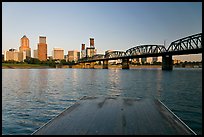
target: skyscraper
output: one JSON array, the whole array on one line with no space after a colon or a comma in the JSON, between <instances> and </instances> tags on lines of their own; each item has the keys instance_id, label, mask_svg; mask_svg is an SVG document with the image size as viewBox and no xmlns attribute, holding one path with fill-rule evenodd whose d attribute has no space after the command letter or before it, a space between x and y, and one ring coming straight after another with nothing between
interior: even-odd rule
<instances>
[{"instance_id":1,"label":"skyscraper","mask_svg":"<svg viewBox=\"0 0 204 137\"><path fill-rule=\"evenodd\" d=\"M90 47L94 47L94 38L90 38Z\"/></svg>"},{"instance_id":2,"label":"skyscraper","mask_svg":"<svg viewBox=\"0 0 204 137\"><path fill-rule=\"evenodd\" d=\"M47 59L47 50L46 37L42 36L39 36L38 51L38 59L41 61L46 61Z\"/></svg>"},{"instance_id":3,"label":"skyscraper","mask_svg":"<svg viewBox=\"0 0 204 137\"><path fill-rule=\"evenodd\" d=\"M86 57L86 53L85 44L82 44L81 53L81 58L85 58Z\"/></svg>"},{"instance_id":4,"label":"skyscraper","mask_svg":"<svg viewBox=\"0 0 204 137\"><path fill-rule=\"evenodd\" d=\"M87 47L86 50L86 57L91 57L95 55L96 54L96 50L94 46L94 38L90 38L90 47Z\"/></svg>"},{"instance_id":5,"label":"skyscraper","mask_svg":"<svg viewBox=\"0 0 204 137\"><path fill-rule=\"evenodd\" d=\"M19 48L19 52L22 52L20 53L25 52L26 53L26 57L31 57L31 48L29 46L29 40L26 36L25 34L21 39L21 46ZM25 59L24 57L23 60Z\"/></svg>"}]
</instances>

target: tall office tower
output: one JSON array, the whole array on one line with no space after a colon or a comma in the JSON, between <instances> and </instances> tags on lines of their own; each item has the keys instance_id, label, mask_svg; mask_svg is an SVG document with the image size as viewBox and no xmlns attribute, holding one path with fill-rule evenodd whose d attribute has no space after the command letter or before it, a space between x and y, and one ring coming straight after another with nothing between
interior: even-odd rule
<instances>
[{"instance_id":1,"label":"tall office tower","mask_svg":"<svg viewBox=\"0 0 204 137\"><path fill-rule=\"evenodd\" d=\"M91 57L95 55L96 54L96 50L94 46L94 38L90 38L90 47L87 47L86 50L86 57Z\"/></svg>"},{"instance_id":2,"label":"tall office tower","mask_svg":"<svg viewBox=\"0 0 204 137\"><path fill-rule=\"evenodd\" d=\"M47 50L46 37L42 36L39 36L38 51L38 59L41 61L46 61L47 59Z\"/></svg>"},{"instance_id":3,"label":"tall office tower","mask_svg":"<svg viewBox=\"0 0 204 137\"><path fill-rule=\"evenodd\" d=\"M81 53L81 58L85 58L86 57L86 53L85 44L82 44Z\"/></svg>"},{"instance_id":4,"label":"tall office tower","mask_svg":"<svg viewBox=\"0 0 204 137\"><path fill-rule=\"evenodd\" d=\"M85 50L85 44L82 44L82 46L81 50Z\"/></svg>"},{"instance_id":5,"label":"tall office tower","mask_svg":"<svg viewBox=\"0 0 204 137\"><path fill-rule=\"evenodd\" d=\"M94 47L94 38L90 38L90 47Z\"/></svg>"},{"instance_id":6,"label":"tall office tower","mask_svg":"<svg viewBox=\"0 0 204 137\"><path fill-rule=\"evenodd\" d=\"M61 48L53 48L53 57L52 55L53 59L62 60L64 59L64 50Z\"/></svg>"},{"instance_id":7,"label":"tall office tower","mask_svg":"<svg viewBox=\"0 0 204 137\"><path fill-rule=\"evenodd\" d=\"M31 48L29 46L29 40L26 36L25 34L21 39L21 46L19 48L19 52L25 52L26 54L26 58L29 57L31 57ZM24 57L23 60L25 59Z\"/></svg>"}]
</instances>

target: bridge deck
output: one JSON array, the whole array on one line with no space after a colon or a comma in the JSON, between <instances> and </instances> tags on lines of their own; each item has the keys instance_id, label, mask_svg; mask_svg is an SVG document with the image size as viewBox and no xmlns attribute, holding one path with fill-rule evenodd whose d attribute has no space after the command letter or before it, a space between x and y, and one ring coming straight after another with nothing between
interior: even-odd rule
<instances>
[{"instance_id":1,"label":"bridge deck","mask_svg":"<svg viewBox=\"0 0 204 137\"><path fill-rule=\"evenodd\" d=\"M98 97L84 97L77 102L72 106L68 108L59 115L32 134L37 135L48 135L52 134L57 135L92 135L128 135L175 135L183 134L181 135L190 134L196 134L188 127L170 111L158 100L149 99L141 98L134 98L110 97L105 97L102 96Z\"/></svg>"}]
</instances>

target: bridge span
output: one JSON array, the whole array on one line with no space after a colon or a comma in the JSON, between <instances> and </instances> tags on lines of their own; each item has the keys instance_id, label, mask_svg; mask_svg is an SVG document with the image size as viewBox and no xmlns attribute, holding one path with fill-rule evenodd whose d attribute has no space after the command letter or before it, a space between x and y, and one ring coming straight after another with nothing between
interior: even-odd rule
<instances>
[{"instance_id":1,"label":"bridge span","mask_svg":"<svg viewBox=\"0 0 204 137\"><path fill-rule=\"evenodd\" d=\"M108 69L108 61L111 60L115 60L122 59L122 69L129 69L129 59L139 58L150 57L157 57L162 56L162 70L172 70L173 68L173 64L172 55L176 55L197 54L202 53L202 33L197 33L199 34L196 34L179 39L172 42L171 43L167 49L164 45L141 45L133 47L125 51L114 51L106 53L105 55L101 54L94 55L93 57L89 58L82 58L77 62L81 64L90 63L92 69L93 67L94 69L94 62L98 61L102 61L103 63L103 67L104 69Z\"/></svg>"}]
</instances>

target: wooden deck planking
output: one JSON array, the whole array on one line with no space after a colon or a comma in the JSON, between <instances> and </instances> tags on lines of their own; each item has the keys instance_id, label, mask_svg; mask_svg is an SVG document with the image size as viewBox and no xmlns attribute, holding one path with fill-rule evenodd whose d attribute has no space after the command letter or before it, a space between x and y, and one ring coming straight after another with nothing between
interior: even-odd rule
<instances>
[{"instance_id":1,"label":"wooden deck planking","mask_svg":"<svg viewBox=\"0 0 204 137\"><path fill-rule=\"evenodd\" d=\"M33 135L52 135L50 134L57 135L115 135L165 135L194 134L187 128L178 120L163 106L156 100L144 98L133 98L111 97L107 97L102 96L98 97L85 97L66 110L54 119L38 130Z\"/></svg>"}]
</instances>

